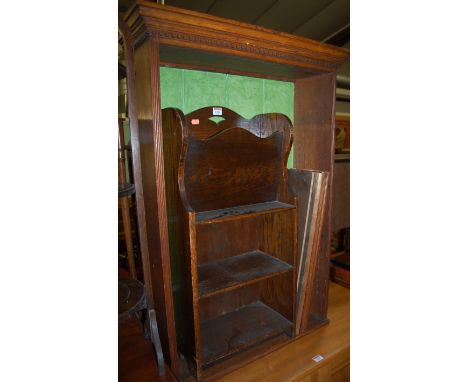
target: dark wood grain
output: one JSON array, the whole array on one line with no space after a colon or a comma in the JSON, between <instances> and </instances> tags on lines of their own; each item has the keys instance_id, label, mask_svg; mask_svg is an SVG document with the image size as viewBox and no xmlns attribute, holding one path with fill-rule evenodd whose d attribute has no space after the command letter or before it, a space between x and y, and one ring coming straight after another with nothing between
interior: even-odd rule
<instances>
[{"instance_id":1,"label":"dark wood grain","mask_svg":"<svg viewBox=\"0 0 468 382\"><path fill-rule=\"evenodd\" d=\"M206 224L196 223L197 235L197 256L199 264L217 260L256 250L260 250L293 266L295 262L296 245L295 220L295 209L282 209L251 215L240 215L235 219L218 219Z\"/></svg>"},{"instance_id":2,"label":"dark wood grain","mask_svg":"<svg viewBox=\"0 0 468 382\"><path fill-rule=\"evenodd\" d=\"M207 211L196 213L196 221L200 224L204 224L213 223L220 220L227 221L231 219L247 218L269 213L272 211L293 209L295 206L277 201L269 201L260 203L230 207L221 209Z\"/></svg>"},{"instance_id":3,"label":"dark wood grain","mask_svg":"<svg viewBox=\"0 0 468 382\"><path fill-rule=\"evenodd\" d=\"M299 228L298 255L297 302L298 311L297 311L296 334L303 332L308 326L308 320L314 292L314 286L317 273L317 266L319 254L321 234L323 229L324 205L326 200L328 181L328 173L305 170L290 169L288 173L288 181L289 187L292 193L297 196L299 209L299 218L298 222Z\"/></svg>"},{"instance_id":4,"label":"dark wood grain","mask_svg":"<svg viewBox=\"0 0 468 382\"><path fill-rule=\"evenodd\" d=\"M188 239L188 217L182 201L178 183L180 168L179 164L181 160L184 130L182 126L185 122L185 117L180 110L172 108L162 109L163 148L164 152L164 170L166 193L166 201L170 257L171 261L171 275L174 297L174 310L178 347L189 353L194 353L195 340L194 335L194 309L190 257L185 254L190 252Z\"/></svg>"},{"instance_id":5,"label":"dark wood grain","mask_svg":"<svg viewBox=\"0 0 468 382\"><path fill-rule=\"evenodd\" d=\"M209 295L204 298L199 299L199 317L201 321L213 318L241 308L241 307L255 302L261 299L262 291L266 284L265 285L266 280L257 281L257 282L244 285L240 288L236 289L229 289L222 293Z\"/></svg>"},{"instance_id":6,"label":"dark wood grain","mask_svg":"<svg viewBox=\"0 0 468 382\"><path fill-rule=\"evenodd\" d=\"M283 162L282 151L282 138L277 132L268 138L259 138L244 129L235 128L224 130L213 137L203 140L193 139L189 141L186 166L184 175L187 198L192 208L197 212L276 200L278 196L278 190L281 179L281 170L279 164Z\"/></svg>"},{"instance_id":7,"label":"dark wood grain","mask_svg":"<svg viewBox=\"0 0 468 382\"><path fill-rule=\"evenodd\" d=\"M202 322L201 327L202 336L204 340L204 344L202 356L203 362L205 366L242 350L253 346L275 336L285 333L290 333L292 325L292 323L270 308L261 302L255 302L240 309L218 317Z\"/></svg>"},{"instance_id":8,"label":"dark wood grain","mask_svg":"<svg viewBox=\"0 0 468 382\"><path fill-rule=\"evenodd\" d=\"M331 204L333 173L334 151L335 90L335 76L331 74L325 74L304 79L297 80L295 84L295 128L296 142L294 152L294 161L296 168L320 171L327 171L329 174L327 195L324 208L324 224L320 239L321 244L317 261L317 274L314 286L310 315L314 320L323 321L327 320L330 239L331 223Z\"/></svg>"},{"instance_id":9,"label":"dark wood grain","mask_svg":"<svg viewBox=\"0 0 468 382\"><path fill-rule=\"evenodd\" d=\"M192 268L196 263L198 270L197 274L192 274L193 298L199 301L194 301L196 350L194 357L198 378L205 374L208 364L256 344L264 340L248 341L223 355L217 355L216 345L211 344L211 338L205 329L208 321L224 327L222 317L232 317L232 324L243 325L244 316L236 313L259 300L277 314L287 318L294 329L295 307L295 259L297 238L295 205L285 203L293 200L286 191L285 167L292 140L290 121L275 115L265 115L254 118L249 122L230 110L223 109L223 120L218 125L209 120L213 113L213 108L204 108L189 115L181 129L186 129L187 144L182 146L181 164L186 165L177 183L185 185L179 191L183 194L191 216L195 217L195 224L189 224L191 248ZM271 273L267 267L260 271L259 257L245 257L239 262L239 254L262 251L272 257L273 265L283 261L288 271ZM224 269L224 276L220 270L215 278L216 267ZM265 278L265 270L270 274ZM224 289L222 293L217 293L219 289ZM246 321L250 326L254 321ZM265 340L272 336L266 335Z\"/></svg>"},{"instance_id":10,"label":"dark wood grain","mask_svg":"<svg viewBox=\"0 0 468 382\"><path fill-rule=\"evenodd\" d=\"M332 210L333 222L333 234L337 234L341 230L350 226L350 159L339 161L335 160L334 167L333 196L333 206Z\"/></svg>"},{"instance_id":11,"label":"dark wood grain","mask_svg":"<svg viewBox=\"0 0 468 382\"><path fill-rule=\"evenodd\" d=\"M202 298L242 287L250 283L254 283L267 278L272 277L280 273L287 272L292 270L292 266L265 253L260 251L254 251L205 264L198 265L198 276L199 282L198 286L199 292L199 297Z\"/></svg>"},{"instance_id":12,"label":"dark wood grain","mask_svg":"<svg viewBox=\"0 0 468 382\"><path fill-rule=\"evenodd\" d=\"M237 127L248 131L260 138L266 138L277 132L284 134L286 144L289 143L291 134L292 124L289 118L283 114L277 113L269 113L257 115L250 119L246 119L234 111L228 108L220 106L209 106L194 111L186 115L187 125L189 126L188 133L193 137L200 139L207 139L225 130ZM215 117L224 119L216 123L210 118ZM215 109L218 114L213 114ZM286 145L284 149L289 149Z\"/></svg>"},{"instance_id":13,"label":"dark wood grain","mask_svg":"<svg viewBox=\"0 0 468 382\"><path fill-rule=\"evenodd\" d=\"M148 41L135 51L136 83L136 95L138 106L139 141L141 170L146 222L148 253L146 264L149 274L145 281L152 290L153 299L159 327L164 355L174 373L178 373L178 360L174 314L168 240L165 188L163 169L164 161L161 161L162 153L162 129L159 115L157 118L158 124L152 111L160 107L153 104L152 93L160 91L147 84L152 84L156 86L155 77L160 75L153 72L157 66L157 41Z\"/></svg>"}]
</instances>

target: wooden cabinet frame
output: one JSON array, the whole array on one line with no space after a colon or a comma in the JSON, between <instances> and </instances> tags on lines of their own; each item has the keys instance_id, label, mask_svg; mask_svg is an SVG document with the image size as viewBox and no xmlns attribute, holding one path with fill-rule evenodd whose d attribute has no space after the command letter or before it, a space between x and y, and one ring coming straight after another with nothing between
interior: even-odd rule
<instances>
[{"instance_id":1,"label":"wooden cabinet frame","mask_svg":"<svg viewBox=\"0 0 468 382\"><path fill-rule=\"evenodd\" d=\"M311 322L327 322L329 249L331 225L331 204L333 169L335 112L335 80L337 67L348 58L348 51L304 38L274 31L243 23L146 1L138 0L119 24L119 28L123 33L127 51L132 63L129 75L129 102L135 183L138 208L138 218L144 271L149 307L155 307L165 359L177 376L179 371L172 293L166 206L160 88L160 66L166 66L202 70L289 81L295 82L294 131L294 163L296 168L310 169L330 172L323 229L311 310Z\"/></svg>"}]
</instances>

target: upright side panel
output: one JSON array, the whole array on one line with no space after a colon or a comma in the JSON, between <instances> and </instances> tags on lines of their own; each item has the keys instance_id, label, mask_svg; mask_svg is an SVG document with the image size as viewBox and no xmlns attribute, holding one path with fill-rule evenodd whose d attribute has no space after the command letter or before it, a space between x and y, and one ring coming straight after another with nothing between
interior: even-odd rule
<instances>
[{"instance_id":1,"label":"upright side panel","mask_svg":"<svg viewBox=\"0 0 468 382\"><path fill-rule=\"evenodd\" d=\"M179 162L181 158L183 134L182 127L184 117L181 111L173 108L162 109L162 118L165 171L166 198L169 236L172 284L174 296L174 307L179 350L186 351L190 354L195 354L194 313L194 306L192 293L191 264L189 245L188 218L180 196L178 184Z\"/></svg>"},{"instance_id":2,"label":"upright side panel","mask_svg":"<svg viewBox=\"0 0 468 382\"><path fill-rule=\"evenodd\" d=\"M295 167L298 168L329 172L328 188L325 206L323 227L317 267L317 272L310 313L312 319L322 321L327 319L328 295L329 263L331 220L331 210L333 171L334 149L335 103L335 73L331 73L297 80L295 84L295 136L294 159Z\"/></svg>"},{"instance_id":3,"label":"upright side panel","mask_svg":"<svg viewBox=\"0 0 468 382\"><path fill-rule=\"evenodd\" d=\"M135 62L136 92L140 137L142 177L146 219L148 250L148 262L153 298L165 357L174 372L178 373L178 359L172 293L168 239L164 177L164 166L162 150L162 138L161 117L159 105L159 81L158 48L157 42L153 40L148 40L135 50Z\"/></svg>"}]
</instances>

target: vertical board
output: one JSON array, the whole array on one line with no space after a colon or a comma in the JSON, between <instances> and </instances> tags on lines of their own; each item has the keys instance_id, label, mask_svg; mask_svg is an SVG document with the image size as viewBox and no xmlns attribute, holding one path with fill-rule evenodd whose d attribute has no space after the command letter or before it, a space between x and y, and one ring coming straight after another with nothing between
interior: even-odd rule
<instances>
[{"instance_id":1,"label":"vertical board","mask_svg":"<svg viewBox=\"0 0 468 382\"><path fill-rule=\"evenodd\" d=\"M296 143L294 155L295 167L301 169L310 169L329 172L328 188L325 209L324 224L320 240L321 244L317 268L317 273L311 310L311 318L320 321L326 320L327 316L328 296L329 266L332 190L334 154L335 101L335 73L331 73L297 80L295 84L295 135Z\"/></svg>"}]
</instances>

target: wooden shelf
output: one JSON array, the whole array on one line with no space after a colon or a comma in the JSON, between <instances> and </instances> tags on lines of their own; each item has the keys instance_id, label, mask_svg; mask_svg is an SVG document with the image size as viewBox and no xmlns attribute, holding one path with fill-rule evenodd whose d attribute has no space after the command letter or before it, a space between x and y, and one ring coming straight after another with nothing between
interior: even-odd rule
<instances>
[{"instance_id":1,"label":"wooden shelf","mask_svg":"<svg viewBox=\"0 0 468 382\"><path fill-rule=\"evenodd\" d=\"M266 305L258 301L232 312L201 322L202 344L202 360L204 367L217 361L257 345L274 337L285 334L291 335L292 323L281 315Z\"/></svg>"},{"instance_id":2,"label":"wooden shelf","mask_svg":"<svg viewBox=\"0 0 468 382\"><path fill-rule=\"evenodd\" d=\"M272 211L292 209L296 206L278 201L269 201L271 202L266 202L233 207L222 209L200 212L196 213L196 223L209 223L220 220L227 220L238 217L244 215L255 215L263 213L268 213Z\"/></svg>"},{"instance_id":3,"label":"wooden shelf","mask_svg":"<svg viewBox=\"0 0 468 382\"><path fill-rule=\"evenodd\" d=\"M242 287L246 285L266 279L292 270L293 267L289 264L265 253L261 251L253 251L239 255L204 264L198 266L198 278L199 282L198 289L200 298L205 298L213 295Z\"/></svg>"}]
</instances>

